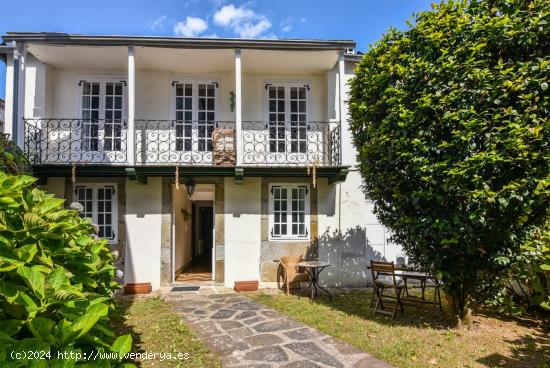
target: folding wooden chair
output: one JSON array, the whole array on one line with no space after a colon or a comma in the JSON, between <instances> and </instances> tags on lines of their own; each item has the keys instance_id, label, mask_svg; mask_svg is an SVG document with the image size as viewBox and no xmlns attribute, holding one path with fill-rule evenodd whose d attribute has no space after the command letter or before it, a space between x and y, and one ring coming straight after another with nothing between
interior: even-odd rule
<instances>
[{"instance_id":1,"label":"folding wooden chair","mask_svg":"<svg viewBox=\"0 0 550 368\"><path fill-rule=\"evenodd\" d=\"M399 305L401 312L404 316L404 310L401 298L402 293L404 289L404 284L401 278L396 277L394 263L392 262L383 262L371 260L371 269L373 292L371 299L371 308L376 294L377 299L375 308L374 309L374 313L379 313L391 316L392 320L394 317ZM395 300L395 305L392 311L384 309L383 298ZM387 294L385 296L383 291L388 290L394 290L395 296ZM380 277L384 275L384 279ZM387 278L389 275L390 279Z\"/></svg>"}]
</instances>

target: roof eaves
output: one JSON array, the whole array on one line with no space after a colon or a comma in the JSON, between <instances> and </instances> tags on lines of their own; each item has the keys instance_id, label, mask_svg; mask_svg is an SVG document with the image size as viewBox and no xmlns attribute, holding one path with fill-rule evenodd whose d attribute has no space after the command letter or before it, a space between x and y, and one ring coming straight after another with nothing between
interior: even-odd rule
<instances>
[{"instance_id":1,"label":"roof eaves","mask_svg":"<svg viewBox=\"0 0 550 368\"><path fill-rule=\"evenodd\" d=\"M29 33L9 32L1 38L7 43L12 41L21 42L49 44L95 46L126 46L130 45L137 46L183 48L231 48L289 50L294 49L315 50L334 50L355 47L355 42L351 40L324 40L280 39L247 39L225 38L191 38L148 36L89 35L58 33Z\"/></svg>"}]
</instances>

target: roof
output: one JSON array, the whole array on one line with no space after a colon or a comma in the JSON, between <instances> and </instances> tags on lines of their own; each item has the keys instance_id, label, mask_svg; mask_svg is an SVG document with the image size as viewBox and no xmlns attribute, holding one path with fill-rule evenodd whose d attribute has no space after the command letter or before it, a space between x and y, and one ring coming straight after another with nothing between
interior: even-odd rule
<instances>
[{"instance_id":1,"label":"roof","mask_svg":"<svg viewBox=\"0 0 550 368\"><path fill-rule=\"evenodd\" d=\"M25 43L33 43L67 45L104 46L139 46L181 48L232 48L255 49L294 50L332 50L350 48L354 48L356 44L354 40L316 40L294 39L250 39L228 38L193 38L158 36L134 36L112 35L89 35L61 33L39 32L9 32L1 37L5 43L14 41Z\"/></svg>"}]
</instances>

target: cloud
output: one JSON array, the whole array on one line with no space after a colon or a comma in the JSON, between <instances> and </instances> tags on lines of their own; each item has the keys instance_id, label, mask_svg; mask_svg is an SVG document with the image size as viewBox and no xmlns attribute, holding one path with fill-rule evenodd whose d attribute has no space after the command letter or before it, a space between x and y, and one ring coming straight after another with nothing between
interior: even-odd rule
<instances>
[{"instance_id":1,"label":"cloud","mask_svg":"<svg viewBox=\"0 0 550 368\"><path fill-rule=\"evenodd\" d=\"M271 28L272 24L266 16L260 14L256 14L252 9L247 8L244 6L236 7L232 4L222 6L214 15L214 23L219 26L231 29L236 34L243 38L253 38L258 37Z\"/></svg>"},{"instance_id":2,"label":"cloud","mask_svg":"<svg viewBox=\"0 0 550 368\"><path fill-rule=\"evenodd\" d=\"M254 38L259 36L270 28L271 28L271 23L267 19L263 19L258 22L254 24L252 23L246 23L241 26L237 31L242 38Z\"/></svg>"},{"instance_id":3,"label":"cloud","mask_svg":"<svg viewBox=\"0 0 550 368\"><path fill-rule=\"evenodd\" d=\"M149 23L149 28L153 31L157 31L162 29L167 19L167 16L165 15L161 15L160 17Z\"/></svg>"},{"instance_id":4,"label":"cloud","mask_svg":"<svg viewBox=\"0 0 550 368\"><path fill-rule=\"evenodd\" d=\"M293 17L289 17L287 18L278 25L281 27L281 31L286 33L291 31L293 27L294 18Z\"/></svg>"},{"instance_id":5,"label":"cloud","mask_svg":"<svg viewBox=\"0 0 550 368\"><path fill-rule=\"evenodd\" d=\"M300 23L303 23L307 21L307 18L305 17L303 17L299 19Z\"/></svg>"},{"instance_id":6,"label":"cloud","mask_svg":"<svg viewBox=\"0 0 550 368\"><path fill-rule=\"evenodd\" d=\"M255 13L251 9L247 9L243 7L236 8L233 4L223 6L223 7L214 14L214 21L217 25L224 26L234 26L239 24L242 22L255 17Z\"/></svg>"},{"instance_id":7,"label":"cloud","mask_svg":"<svg viewBox=\"0 0 550 368\"><path fill-rule=\"evenodd\" d=\"M177 22L174 26L174 33L179 36L191 37L195 37L199 35L208 29L208 25L206 21L201 18L187 16L185 21Z\"/></svg>"}]
</instances>

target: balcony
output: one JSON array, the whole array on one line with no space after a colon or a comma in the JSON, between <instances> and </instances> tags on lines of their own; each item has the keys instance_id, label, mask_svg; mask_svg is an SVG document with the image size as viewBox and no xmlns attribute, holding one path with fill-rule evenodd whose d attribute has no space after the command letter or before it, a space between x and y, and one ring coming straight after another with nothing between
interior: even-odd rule
<instances>
[{"instance_id":1,"label":"balcony","mask_svg":"<svg viewBox=\"0 0 550 368\"><path fill-rule=\"evenodd\" d=\"M127 120L38 119L25 119L25 152L33 165L70 165L74 164L124 166L158 166L247 167L306 167L314 165L320 167L336 167L341 165L341 143L339 123L303 121L281 122L243 121L238 138L235 121L223 121L135 120L133 140L129 137Z\"/></svg>"}]
</instances>

